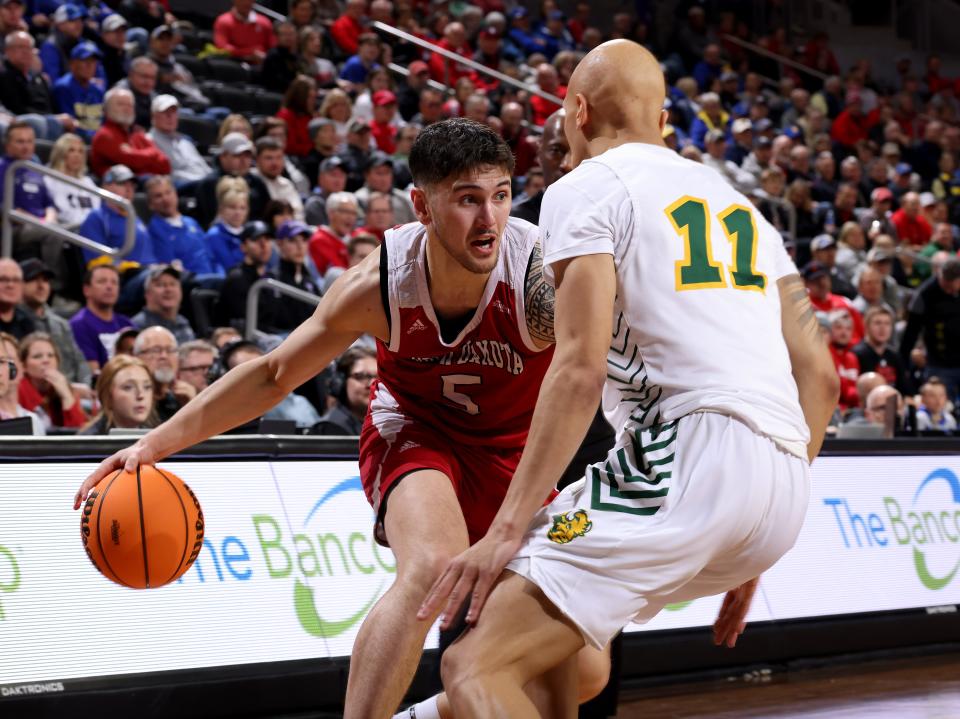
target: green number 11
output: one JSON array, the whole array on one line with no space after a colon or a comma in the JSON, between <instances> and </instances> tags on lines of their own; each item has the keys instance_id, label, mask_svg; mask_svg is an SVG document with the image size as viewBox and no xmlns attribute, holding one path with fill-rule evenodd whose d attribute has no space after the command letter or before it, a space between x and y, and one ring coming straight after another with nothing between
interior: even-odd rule
<instances>
[{"instance_id":1,"label":"green number 11","mask_svg":"<svg viewBox=\"0 0 960 719\"><path fill-rule=\"evenodd\" d=\"M706 200L685 196L666 208L665 212L678 234L684 239L684 257L675 263L676 291L727 287L723 265L713 259L710 232L711 222ZM756 271L757 235L756 225L752 209L734 204L719 214L718 218L728 240L733 246L733 265L727 268L734 289L765 292L766 276Z\"/></svg>"}]
</instances>

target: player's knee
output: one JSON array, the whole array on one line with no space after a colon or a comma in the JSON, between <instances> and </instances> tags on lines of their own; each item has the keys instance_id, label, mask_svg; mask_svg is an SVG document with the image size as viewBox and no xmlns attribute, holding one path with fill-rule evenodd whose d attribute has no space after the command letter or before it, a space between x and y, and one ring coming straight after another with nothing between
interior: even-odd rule
<instances>
[{"instance_id":1,"label":"player's knee","mask_svg":"<svg viewBox=\"0 0 960 719\"><path fill-rule=\"evenodd\" d=\"M399 581L409 582L416 586L422 587L426 592L436 580L440 577L451 561L459 552L439 547L427 547L412 557L405 564L400 566Z\"/></svg>"},{"instance_id":2,"label":"player's knee","mask_svg":"<svg viewBox=\"0 0 960 719\"><path fill-rule=\"evenodd\" d=\"M468 678L466 675L469 671L471 662L467 660L465 653L462 648L463 641L451 645L442 655L441 660L441 677L444 688L448 690L458 685L463 681Z\"/></svg>"}]
</instances>

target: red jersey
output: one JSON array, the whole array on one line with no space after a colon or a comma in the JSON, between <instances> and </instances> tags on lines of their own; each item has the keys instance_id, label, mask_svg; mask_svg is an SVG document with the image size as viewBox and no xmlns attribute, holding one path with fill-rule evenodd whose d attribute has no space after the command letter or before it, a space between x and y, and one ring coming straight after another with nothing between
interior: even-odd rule
<instances>
[{"instance_id":1,"label":"red jersey","mask_svg":"<svg viewBox=\"0 0 960 719\"><path fill-rule=\"evenodd\" d=\"M393 433L390 426L399 417L408 417L456 443L484 447L519 448L525 443L541 383L552 358L552 347L539 350L527 330L524 297L526 271L539 234L536 227L520 219L510 218L501 239L498 263L488 279L485 292L473 317L451 342L444 342L429 293L426 271L427 230L419 223L412 223L387 231L382 247L381 280L384 299L389 305L390 333L389 344L378 340L378 379L373 386L368 419L383 436Z\"/></svg>"}]
</instances>

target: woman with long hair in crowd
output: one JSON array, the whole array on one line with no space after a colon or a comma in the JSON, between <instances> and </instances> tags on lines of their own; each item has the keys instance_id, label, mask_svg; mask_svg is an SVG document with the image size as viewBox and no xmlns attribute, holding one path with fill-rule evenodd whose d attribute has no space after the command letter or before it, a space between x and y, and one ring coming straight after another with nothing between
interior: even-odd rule
<instances>
[{"instance_id":1,"label":"woman with long hair in crowd","mask_svg":"<svg viewBox=\"0 0 960 719\"><path fill-rule=\"evenodd\" d=\"M58 223L68 229L79 227L91 210L100 207L100 198L52 177L46 177L45 182L50 193L57 211ZM87 148L83 140L76 134L67 133L60 136L53 146L48 166L75 179L91 190L96 190L97 186L87 172Z\"/></svg>"},{"instance_id":2,"label":"woman with long hair in crowd","mask_svg":"<svg viewBox=\"0 0 960 719\"><path fill-rule=\"evenodd\" d=\"M287 124L287 142L285 150L287 154L299 157L306 156L313 147L308 128L309 122L316 116L317 98L317 88L315 80L311 77L301 74L296 77L287 90L281 107L276 116L284 120Z\"/></svg>"},{"instance_id":3,"label":"woman with long hair in crowd","mask_svg":"<svg viewBox=\"0 0 960 719\"><path fill-rule=\"evenodd\" d=\"M252 141L254 134L253 128L250 122L244 115L237 113L233 113L226 116L221 123L218 133L216 145L219 146L225 137L232 132L239 132Z\"/></svg>"},{"instance_id":4,"label":"woman with long hair in crowd","mask_svg":"<svg viewBox=\"0 0 960 719\"><path fill-rule=\"evenodd\" d=\"M209 253L217 274L224 274L232 267L242 261L243 255L241 249L241 235L249 214L249 190L244 178L224 177L217 184L216 190L218 212L205 237Z\"/></svg>"},{"instance_id":5,"label":"woman with long hair in crowd","mask_svg":"<svg viewBox=\"0 0 960 719\"><path fill-rule=\"evenodd\" d=\"M323 50L323 34L317 26L305 26L300 29L298 36L299 64L300 72L314 79L318 87L331 87L336 85L337 75L337 67L327 58L322 56Z\"/></svg>"},{"instance_id":6,"label":"woman with long hair in crowd","mask_svg":"<svg viewBox=\"0 0 960 719\"><path fill-rule=\"evenodd\" d=\"M44 423L36 413L28 411L19 403L18 388L23 376L23 370L19 355L19 342L14 336L4 332L0 332L0 420L8 420L26 417L31 420L32 435L45 435Z\"/></svg>"},{"instance_id":7,"label":"woman with long hair in crowd","mask_svg":"<svg viewBox=\"0 0 960 719\"><path fill-rule=\"evenodd\" d=\"M19 404L27 410L39 414L48 429L55 427L80 427L86 422L87 418L66 376L59 370L60 355L50 335L40 332L34 332L23 338L20 343L19 354L24 373L18 389Z\"/></svg>"},{"instance_id":8,"label":"woman with long hair in crowd","mask_svg":"<svg viewBox=\"0 0 960 719\"><path fill-rule=\"evenodd\" d=\"M155 384L147 367L140 359L129 355L117 355L105 364L97 380L96 391L101 409L100 413L78 433L85 435L101 435L108 434L112 428L148 428L156 426L157 422L154 399L156 392Z\"/></svg>"},{"instance_id":9,"label":"woman with long hair in crowd","mask_svg":"<svg viewBox=\"0 0 960 719\"><path fill-rule=\"evenodd\" d=\"M353 119L369 123L373 120L373 94L381 90L395 91L393 80L388 70L383 67L377 67L368 73L364 88L356 97L353 108ZM399 113L396 113L390 123L399 129L405 124Z\"/></svg>"}]
</instances>

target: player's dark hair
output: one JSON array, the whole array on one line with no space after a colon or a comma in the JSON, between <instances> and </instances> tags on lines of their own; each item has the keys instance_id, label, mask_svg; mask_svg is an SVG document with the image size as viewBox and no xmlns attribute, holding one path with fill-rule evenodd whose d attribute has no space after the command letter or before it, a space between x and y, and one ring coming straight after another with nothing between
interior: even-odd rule
<instances>
[{"instance_id":1,"label":"player's dark hair","mask_svg":"<svg viewBox=\"0 0 960 719\"><path fill-rule=\"evenodd\" d=\"M512 151L503 139L487 126L466 118L453 118L429 125L419 133L411 148L408 163L415 185L420 188L437 184L451 177L456 177L484 167L495 167L504 169L509 175L513 175L514 159Z\"/></svg>"}]
</instances>

